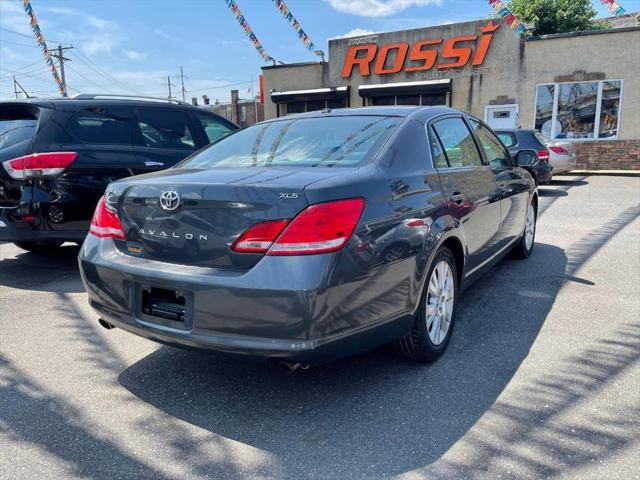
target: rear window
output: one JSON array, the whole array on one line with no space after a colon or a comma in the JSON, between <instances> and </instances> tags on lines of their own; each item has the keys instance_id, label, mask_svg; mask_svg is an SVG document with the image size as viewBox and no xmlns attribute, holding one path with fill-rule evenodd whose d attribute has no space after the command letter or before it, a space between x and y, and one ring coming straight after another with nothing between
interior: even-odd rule
<instances>
[{"instance_id":1,"label":"rear window","mask_svg":"<svg viewBox=\"0 0 640 480\"><path fill-rule=\"evenodd\" d=\"M515 135L511 133L503 132L496 132L496 134L502 143L508 148L510 148L516 145L517 141Z\"/></svg>"},{"instance_id":2,"label":"rear window","mask_svg":"<svg viewBox=\"0 0 640 480\"><path fill-rule=\"evenodd\" d=\"M254 167L294 166L299 167L352 167L366 163L400 123L403 118L378 116L346 116L338 117L293 118L252 126L232 134L180 164L178 168Z\"/></svg>"},{"instance_id":3,"label":"rear window","mask_svg":"<svg viewBox=\"0 0 640 480\"><path fill-rule=\"evenodd\" d=\"M536 138L543 146L547 144L549 141L542 133L538 132L534 132L534 135Z\"/></svg>"},{"instance_id":4,"label":"rear window","mask_svg":"<svg viewBox=\"0 0 640 480\"><path fill-rule=\"evenodd\" d=\"M31 119L23 119L19 120L10 120L0 121L0 149L14 145L30 139L35 135L37 127L38 121Z\"/></svg>"}]
</instances>

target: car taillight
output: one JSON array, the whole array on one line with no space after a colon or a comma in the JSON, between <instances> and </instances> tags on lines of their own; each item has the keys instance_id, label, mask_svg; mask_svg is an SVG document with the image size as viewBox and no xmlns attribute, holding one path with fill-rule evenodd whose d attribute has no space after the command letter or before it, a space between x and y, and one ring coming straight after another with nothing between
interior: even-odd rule
<instances>
[{"instance_id":1,"label":"car taillight","mask_svg":"<svg viewBox=\"0 0 640 480\"><path fill-rule=\"evenodd\" d=\"M111 210L107 205L104 197L101 197L100 201L99 201L92 219L89 231L90 234L100 238L112 238L122 240L127 240L121 223L115 211Z\"/></svg>"},{"instance_id":2,"label":"car taillight","mask_svg":"<svg viewBox=\"0 0 640 480\"><path fill-rule=\"evenodd\" d=\"M234 252L245 253L265 253L269 255L300 255L326 253L337 251L344 246L351 236L356 227L364 208L364 200L359 198L335 201L311 205L298 214L293 220L277 220L260 222L252 226L241 235L234 243L231 248Z\"/></svg>"},{"instance_id":3,"label":"car taillight","mask_svg":"<svg viewBox=\"0 0 640 480\"><path fill-rule=\"evenodd\" d=\"M548 160L549 158L549 151L545 149L541 150L540 149L537 153L539 160Z\"/></svg>"},{"instance_id":4,"label":"car taillight","mask_svg":"<svg viewBox=\"0 0 640 480\"><path fill-rule=\"evenodd\" d=\"M566 149L560 146L550 146L549 149L550 150L557 154L563 155L567 155L570 153Z\"/></svg>"},{"instance_id":5,"label":"car taillight","mask_svg":"<svg viewBox=\"0 0 640 480\"><path fill-rule=\"evenodd\" d=\"M3 162L3 167L13 179L24 179L52 177L60 175L70 164L74 162L78 155L76 152L52 152L48 153L37 153L20 157Z\"/></svg>"},{"instance_id":6,"label":"car taillight","mask_svg":"<svg viewBox=\"0 0 640 480\"><path fill-rule=\"evenodd\" d=\"M355 198L310 205L292 220L268 251L266 255L298 255L327 253L337 251L345 245L353 233L364 209L364 198Z\"/></svg>"},{"instance_id":7,"label":"car taillight","mask_svg":"<svg viewBox=\"0 0 640 480\"><path fill-rule=\"evenodd\" d=\"M274 221L266 221L255 224L243 233L234 243L231 248L233 251L241 253L266 253L272 245L275 240L289 223L289 220L276 220Z\"/></svg>"}]
</instances>

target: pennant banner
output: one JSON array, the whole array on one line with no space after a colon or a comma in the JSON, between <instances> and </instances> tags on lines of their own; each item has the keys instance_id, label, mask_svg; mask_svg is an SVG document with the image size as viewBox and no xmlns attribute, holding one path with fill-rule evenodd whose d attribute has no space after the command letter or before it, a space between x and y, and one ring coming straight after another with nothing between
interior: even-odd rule
<instances>
[{"instance_id":1,"label":"pennant banner","mask_svg":"<svg viewBox=\"0 0 640 480\"><path fill-rule=\"evenodd\" d=\"M626 13L626 10L621 6L614 0L601 0L601 3L606 5L609 11L615 16L620 16Z\"/></svg>"},{"instance_id":2,"label":"pennant banner","mask_svg":"<svg viewBox=\"0 0 640 480\"><path fill-rule=\"evenodd\" d=\"M504 19L505 23L518 33L522 38L526 33L526 28L524 24L520 22L517 18L506 5L502 1L498 0L488 0L490 4L499 15Z\"/></svg>"},{"instance_id":3,"label":"pennant banner","mask_svg":"<svg viewBox=\"0 0 640 480\"><path fill-rule=\"evenodd\" d=\"M279 10L284 18L292 25L298 36L308 50L313 52L315 50L315 46L308 35L305 33L300 24L290 11L288 7L283 0L272 0Z\"/></svg>"},{"instance_id":4,"label":"pennant banner","mask_svg":"<svg viewBox=\"0 0 640 480\"><path fill-rule=\"evenodd\" d=\"M234 0L224 0L234 16L235 16L238 22L243 29L245 34L251 41L260 56L266 61L275 61L267 52L261 44L253 31L242 14L237 4Z\"/></svg>"},{"instance_id":5,"label":"pennant banner","mask_svg":"<svg viewBox=\"0 0 640 480\"><path fill-rule=\"evenodd\" d=\"M25 11L29 17L30 21L30 25L38 45L41 49L46 62L50 69L53 77L62 95L66 97L67 93L65 87L59 75L56 67L53 61L43 35L38 24L35 14L29 0L23 0L23 6Z\"/></svg>"}]
</instances>

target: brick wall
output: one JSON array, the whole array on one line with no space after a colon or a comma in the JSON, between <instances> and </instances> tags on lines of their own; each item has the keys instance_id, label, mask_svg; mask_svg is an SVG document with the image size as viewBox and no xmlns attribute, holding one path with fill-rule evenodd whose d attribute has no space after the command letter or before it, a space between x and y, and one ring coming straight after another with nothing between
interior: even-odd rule
<instances>
[{"instance_id":1,"label":"brick wall","mask_svg":"<svg viewBox=\"0 0 640 480\"><path fill-rule=\"evenodd\" d=\"M574 142L574 147L577 153L577 169L604 170L640 170L640 140L611 140L613 141Z\"/></svg>"}]
</instances>

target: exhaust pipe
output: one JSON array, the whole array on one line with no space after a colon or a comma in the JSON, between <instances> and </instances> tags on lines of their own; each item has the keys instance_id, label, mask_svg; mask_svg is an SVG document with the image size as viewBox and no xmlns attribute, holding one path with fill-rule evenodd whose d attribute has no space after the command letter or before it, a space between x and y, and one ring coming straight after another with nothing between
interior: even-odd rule
<instances>
[{"instance_id":1,"label":"exhaust pipe","mask_svg":"<svg viewBox=\"0 0 640 480\"><path fill-rule=\"evenodd\" d=\"M98 321L98 322L101 326L107 330L110 330L115 328L115 326L107 321L101 318Z\"/></svg>"},{"instance_id":2,"label":"exhaust pipe","mask_svg":"<svg viewBox=\"0 0 640 480\"><path fill-rule=\"evenodd\" d=\"M287 373L292 374L296 371L299 370L306 370L311 366L308 364L302 364L298 362L287 361L285 360L286 361L281 361L279 364L282 369Z\"/></svg>"}]
</instances>

